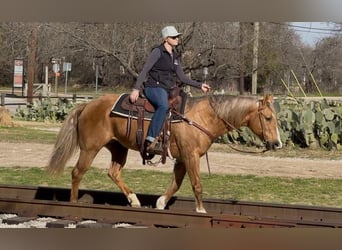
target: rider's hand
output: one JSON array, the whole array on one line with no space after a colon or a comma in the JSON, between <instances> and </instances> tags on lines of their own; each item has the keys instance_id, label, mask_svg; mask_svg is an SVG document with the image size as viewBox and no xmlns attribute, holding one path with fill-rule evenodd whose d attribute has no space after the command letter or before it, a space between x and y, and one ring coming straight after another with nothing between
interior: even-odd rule
<instances>
[{"instance_id":1,"label":"rider's hand","mask_svg":"<svg viewBox=\"0 0 342 250\"><path fill-rule=\"evenodd\" d=\"M130 95L130 97L129 97L131 102L134 103L136 102L139 96L139 90L135 89L134 88Z\"/></svg>"},{"instance_id":2,"label":"rider's hand","mask_svg":"<svg viewBox=\"0 0 342 250\"><path fill-rule=\"evenodd\" d=\"M211 88L208 84L204 83L201 85L201 87L202 91L206 93L207 92L209 92Z\"/></svg>"}]
</instances>

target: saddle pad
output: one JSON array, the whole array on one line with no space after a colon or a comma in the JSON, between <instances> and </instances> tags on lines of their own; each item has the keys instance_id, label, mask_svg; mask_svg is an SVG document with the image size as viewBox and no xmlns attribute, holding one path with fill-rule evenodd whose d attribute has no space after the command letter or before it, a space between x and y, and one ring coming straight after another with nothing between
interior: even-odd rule
<instances>
[{"instance_id":1,"label":"saddle pad","mask_svg":"<svg viewBox=\"0 0 342 250\"><path fill-rule=\"evenodd\" d=\"M122 103L129 94L127 93L122 93L113 105L111 113L117 115L125 117L130 117L136 119L137 119L137 112L135 111L130 111L122 108ZM145 109L144 114L144 120L151 120L152 116L153 116L154 112L150 112ZM180 117L175 115L172 115L171 120L171 122L179 122L184 120ZM181 110L182 115L184 111L185 110ZM181 105L184 106L186 105Z\"/></svg>"}]
</instances>

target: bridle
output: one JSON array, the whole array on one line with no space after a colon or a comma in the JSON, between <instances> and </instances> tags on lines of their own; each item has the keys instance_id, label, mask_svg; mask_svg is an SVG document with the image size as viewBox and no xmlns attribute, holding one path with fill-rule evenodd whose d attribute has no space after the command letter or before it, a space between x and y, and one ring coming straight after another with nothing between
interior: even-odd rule
<instances>
[{"instance_id":1,"label":"bridle","mask_svg":"<svg viewBox=\"0 0 342 250\"><path fill-rule=\"evenodd\" d=\"M262 132L262 136L264 145L268 144L267 143L265 129L265 124L264 126L265 120L267 120L268 119L262 111L265 110L266 106L267 105L262 105L262 100L258 100L257 105L258 103L258 117L259 119ZM247 151L238 149L229 145L233 150L244 153L263 153L270 150L267 148L261 151ZM231 129L234 130L238 130L236 131L240 130L237 128L229 122L224 119L220 117L219 117L225 124L228 131ZM276 112L271 108L273 114Z\"/></svg>"},{"instance_id":2,"label":"bridle","mask_svg":"<svg viewBox=\"0 0 342 250\"><path fill-rule=\"evenodd\" d=\"M259 105L263 103L262 102L260 99L258 102L258 114L261 128L262 132L263 142L266 143L267 141L265 130L265 125L263 124L266 122L264 121L270 119L261 111L265 110L266 106L267 105ZM273 116L275 113L275 112L273 108L269 107L271 110Z\"/></svg>"},{"instance_id":3,"label":"bridle","mask_svg":"<svg viewBox=\"0 0 342 250\"><path fill-rule=\"evenodd\" d=\"M184 115L174 110L172 110L173 113L179 116L186 122L190 125L194 126L207 135L211 140L211 142L214 142L215 138L213 134L205 128L199 124L194 121L192 121L184 116ZM258 115L262 131L263 143L266 144L266 142L267 144L264 121L268 119L262 111L266 108L266 105L262 105L262 100L258 100ZM237 128L232 124L224 119L220 117L219 117L223 122L225 124L228 131L232 129L233 130L240 130ZM265 150L261 151L246 151L237 149L229 145L231 148L237 151L245 153L263 153L270 150L266 148ZM274 110L272 109L271 109L273 114L274 114Z\"/></svg>"}]
</instances>

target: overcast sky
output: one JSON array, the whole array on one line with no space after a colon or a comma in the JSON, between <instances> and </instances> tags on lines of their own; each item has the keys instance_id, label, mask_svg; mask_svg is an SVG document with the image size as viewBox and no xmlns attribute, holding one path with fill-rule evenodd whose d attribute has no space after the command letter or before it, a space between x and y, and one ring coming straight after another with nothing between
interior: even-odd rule
<instances>
[{"instance_id":1,"label":"overcast sky","mask_svg":"<svg viewBox=\"0 0 342 250\"><path fill-rule=\"evenodd\" d=\"M291 22L291 25L294 25L293 29L300 35L303 42L308 45L313 46L317 43L316 42L325 37L335 34L336 32L330 31L336 29L333 23L329 22Z\"/></svg>"}]
</instances>

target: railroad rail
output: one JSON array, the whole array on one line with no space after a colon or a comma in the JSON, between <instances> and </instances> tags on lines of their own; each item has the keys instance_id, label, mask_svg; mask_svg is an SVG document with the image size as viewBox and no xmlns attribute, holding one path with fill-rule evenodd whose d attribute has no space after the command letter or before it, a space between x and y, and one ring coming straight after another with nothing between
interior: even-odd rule
<instances>
[{"instance_id":1,"label":"railroad rail","mask_svg":"<svg viewBox=\"0 0 342 250\"><path fill-rule=\"evenodd\" d=\"M165 210L156 210L154 205L159 196L146 194L137 194L142 204L141 208L130 207L124 195L118 192L101 191L81 189L79 193L80 203L69 203L70 189L56 187L4 185L0 185L0 213L11 213L19 215L14 222L8 221L10 224L40 217L52 217L58 219L46 227L64 227L69 224L75 224L81 227L87 227L80 222L88 220L97 221L86 226L93 227L111 227L121 223L130 225L134 227L191 228L244 228L255 227L259 228L272 227L284 227L288 228L299 227L317 227L342 228L342 208L288 205L254 202L247 202L234 200L204 199L204 205L208 213L202 214L194 212L194 200L186 197L173 197L169 202Z\"/></svg>"}]
</instances>

